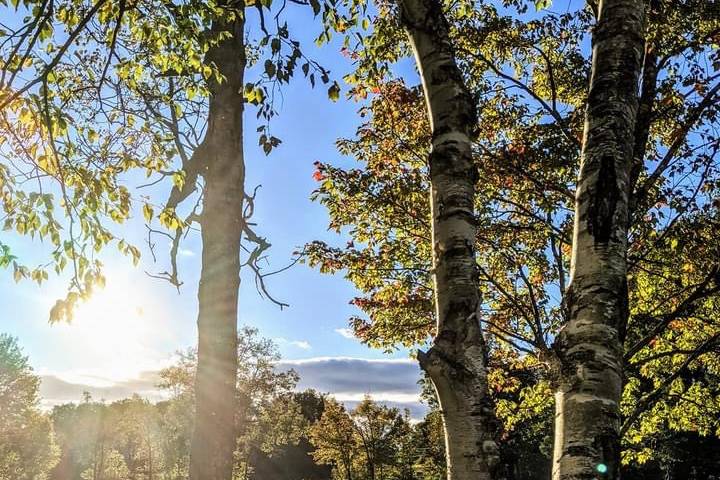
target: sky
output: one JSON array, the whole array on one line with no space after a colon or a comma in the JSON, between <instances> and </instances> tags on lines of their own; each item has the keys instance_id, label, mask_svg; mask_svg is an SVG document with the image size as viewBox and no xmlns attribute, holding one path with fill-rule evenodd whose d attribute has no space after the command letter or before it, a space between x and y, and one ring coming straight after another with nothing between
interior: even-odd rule
<instances>
[{"instance_id":1,"label":"sky","mask_svg":"<svg viewBox=\"0 0 720 480\"><path fill-rule=\"evenodd\" d=\"M111 247L100 256L106 266L107 286L80 308L71 324L48 325L48 312L57 299L63 297L68 277L52 278L40 287L27 281L15 285L11 271L0 271L0 332L16 336L37 373L42 377L41 393L45 407L82 398L82 391L89 391L95 398L110 401L138 393L151 399L161 398L155 386L158 370L172 362L174 352L193 346L196 340L197 287L201 246L198 234L192 234L183 244L178 258L182 285L179 294L171 284L147 276L165 269L163 245L158 244L158 264L154 264L144 243L145 229L140 213L125 226L113 229L144 250L138 268ZM299 388L315 388L352 404L367 394L391 404L412 409L414 416L423 409L418 403L418 368L405 349L388 355L364 346L350 335L346 319L361 312L348 303L357 293L343 277L323 275L305 265L298 265L267 280L272 294L291 306L283 310L258 294L251 275L245 270L241 287L238 324L257 327L262 336L275 340L283 359L278 368L294 368L301 376ZM313 89L301 77L284 87L279 117L272 122L272 133L283 141L267 158L256 144L254 107L247 106L245 136L248 189L260 185L253 221L257 223L257 232L271 242L268 271L286 265L296 251L309 241L320 240L344 245L344 238L327 230L328 218L323 206L308 199L317 182L312 178L315 160L350 166L354 160L341 157L334 147L337 138L352 136L360 121L356 113L360 105L351 101L330 102L322 85ZM352 67L336 43L319 49L312 40L319 30L308 9L291 15L287 21L308 54L321 62L338 82ZM50 250L48 245L2 232L2 239L25 264L41 263Z\"/></svg>"}]
</instances>

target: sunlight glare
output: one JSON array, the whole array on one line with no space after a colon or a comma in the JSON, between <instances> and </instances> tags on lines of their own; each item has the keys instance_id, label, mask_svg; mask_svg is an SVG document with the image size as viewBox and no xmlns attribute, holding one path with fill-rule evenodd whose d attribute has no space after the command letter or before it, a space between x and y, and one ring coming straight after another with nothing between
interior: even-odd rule
<instances>
[{"instance_id":1,"label":"sunlight glare","mask_svg":"<svg viewBox=\"0 0 720 480\"><path fill-rule=\"evenodd\" d=\"M152 347L153 342L163 335L163 329L159 321L159 317L142 293L130 286L108 282L106 289L95 291L90 299L78 305L71 323L58 326L64 331L63 339L73 345L69 348L80 349L80 353L92 367L78 374L85 383L94 378L99 387L105 384L137 377L141 372L158 368L163 355Z\"/></svg>"}]
</instances>

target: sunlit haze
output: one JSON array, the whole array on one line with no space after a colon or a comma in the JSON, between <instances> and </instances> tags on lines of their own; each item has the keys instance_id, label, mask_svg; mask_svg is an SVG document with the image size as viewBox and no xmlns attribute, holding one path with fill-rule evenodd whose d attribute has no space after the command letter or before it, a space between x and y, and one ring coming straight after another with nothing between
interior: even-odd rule
<instances>
[{"instance_id":1,"label":"sunlit haze","mask_svg":"<svg viewBox=\"0 0 720 480\"><path fill-rule=\"evenodd\" d=\"M153 347L153 338L169 334L173 327L167 316L168 311L151 298L131 285L111 279L106 287L93 293L89 300L80 304L71 323L62 322L54 327L54 333L63 344L77 346L82 352L87 368L62 374L62 378L73 383L84 383L97 386L108 386L113 381L120 381L136 378L141 372L156 369L164 364L167 355Z\"/></svg>"}]
</instances>

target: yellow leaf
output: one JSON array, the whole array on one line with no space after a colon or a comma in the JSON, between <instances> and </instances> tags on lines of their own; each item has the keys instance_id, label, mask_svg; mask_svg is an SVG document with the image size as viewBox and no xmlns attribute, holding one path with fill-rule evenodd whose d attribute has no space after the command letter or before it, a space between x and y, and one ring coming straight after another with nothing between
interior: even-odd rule
<instances>
[{"instance_id":1,"label":"yellow leaf","mask_svg":"<svg viewBox=\"0 0 720 480\"><path fill-rule=\"evenodd\" d=\"M153 208L148 204L144 204L143 208L143 212L145 220L148 222L152 221L153 215Z\"/></svg>"}]
</instances>

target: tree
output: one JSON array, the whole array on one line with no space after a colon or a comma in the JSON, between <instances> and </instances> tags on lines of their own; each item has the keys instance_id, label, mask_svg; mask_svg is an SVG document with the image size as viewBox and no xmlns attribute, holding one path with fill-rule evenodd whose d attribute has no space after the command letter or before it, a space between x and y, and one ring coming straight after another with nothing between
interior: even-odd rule
<instances>
[{"instance_id":1,"label":"tree","mask_svg":"<svg viewBox=\"0 0 720 480\"><path fill-rule=\"evenodd\" d=\"M311 426L309 433L311 442L314 446L315 450L312 455L316 462L333 466L338 479L353 480L355 476L354 465L356 458L358 445L354 430L353 422L343 406L333 399L326 398L322 415L318 421Z\"/></svg>"},{"instance_id":2,"label":"tree","mask_svg":"<svg viewBox=\"0 0 720 480\"><path fill-rule=\"evenodd\" d=\"M415 425L413 432L413 446L414 456L411 467L420 479L441 478L446 477L445 462L445 445L443 427L441 414L437 409L433 409L424 417L422 421Z\"/></svg>"},{"instance_id":3,"label":"tree","mask_svg":"<svg viewBox=\"0 0 720 480\"><path fill-rule=\"evenodd\" d=\"M166 436L172 439L172 431L161 422L161 409L136 395L129 398L108 404L94 401L89 397L81 404L65 404L54 407L52 414L53 424L57 432L62 455L59 463L51 473L50 478L57 480L150 480L160 478L187 478L175 476L175 463L166 459L173 459L172 453L163 448Z\"/></svg>"},{"instance_id":4,"label":"tree","mask_svg":"<svg viewBox=\"0 0 720 480\"><path fill-rule=\"evenodd\" d=\"M415 462L424 456L425 445L418 444L416 440L420 437L411 425L408 412L401 413L398 409L379 404L366 396L354 409L348 412L344 406L335 400L326 398L324 411L319 420L310 426L309 432L310 440L316 449L312 454L316 461L333 466L336 478L374 480L411 480L417 478L438 478L430 476L417 476Z\"/></svg>"},{"instance_id":5,"label":"tree","mask_svg":"<svg viewBox=\"0 0 720 480\"><path fill-rule=\"evenodd\" d=\"M199 291L196 418L193 434L190 479L230 479L233 465L238 296L242 236L255 245L245 263L257 272L261 292L266 293L257 262L269 243L250 229L254 196L245 191L242 114L246 100L258 105L260 116L268 121L275 113L267 91L289 81L302 58L304 73L314 85L316 72L324 83L329 83L329 72L303 56L298 43L290 39L286 24L280 23L278 13L275 31L269 31L264 18L271 4L256 4L261 33L253 48L268 52L262 79L245 84L246 50L244 2L193 2L179 6L169 2L111 2L101 0L94 4L72 1L58 5L50 1L14 3L28 18L8 34L7 57L3 57L0 85L1 127L13 140L4 155L10 159L19 152L28 167L12 175L4 165L0 172L7 216L6 228L15 228L19 234L50 236L55 248L52 253L57 272L72 264L72 284L66 299L58 302L51 312L51 322L71 318L75 304L90 295L93 287L104 282L100 261L86 251L98 251L112 241L137 262L140 250L111 234L102 221L105 215L120 223L129 218L133 200L119 175L138 167L160 177L148 187L168 178L173 180L172 192L157 216L151 199L140 202L147 223L156 218L170 233L149 228L151 232L172 239L170 270L159 275L179 288L176 258L180 240L194 222L200 224L203 247ZM1 266L13 265L17 279L29 276L41 283L48 275L42 267L32 271L18 263L6 245L2 244ZM267 153L281 142L261 125L260 142ZM39 192L26 193L14 177L40 180ZM179 218L181 204L191 196L196 202L185 219ZM62 204L68 230L52 214L55 202ZM44 190L42 179L61 192L61 203ZM44 220L34 212L35 205L44 205ZM333 99L338 95L336 84L328 92ZM69 232L69 239L61 240L62 231Z\"/></svg>"},{"instance_id":6,"label":"tree","mask_svg":"<svg viewBox=\"0 0 720 480\"><path fill-rule=\"evenodd\" d=\"M165 470L165 474L168 480L186 480L189 467L189 459L190 441L193 422L193 404L188 396L180 397L176 396L170 400L160 403L156 406L161 419L162 445Z\"/></svg>"},{"instance_id":7,"label":"tree","mask_svg":"<svg viewBox=\"0 0 720 480\"><path fill-rule=\"evenodd\" d=\"M418 361L434 384L442 411L446 432L447 470L448 478L492 478L497 462L497 422L487 383L487 352L480 324L481 304L475 255L475 184L479 176L472 157L472 144L477 121L476 105L456 63L453 46L449 38L449 26L440 2L403 0L400 4L401 22L407 30L423 85L432 135L432 146L429 156L431 222L435 300L437 331L430 350L418 353Z\"/></svg>"},{"instance_id":8,"label":"tree","mask_svg":"<svg viewBox=\"0 0 720 480\"><path fill-rule=\"evenodd\" d=\"M158 477L166 470L164 452L161 446L165 433L162 429L161 418L157 409L148 401L141 398L136 394L130 398L110 404L110 420L116 429L113 438L117 450L127 467L128 475L131 479L145 479L152 480Z\"/></svg>"},{"instance_id":9,"label":"tree","mask_svg":"<svg viewBox=\"0 0 720 480\"><path fill-rule=\"evenodd\" d=\"M244 36L244 13L237 5L227 2L219 6L229 9L232 16L214 19L210 31L214 35L226 35L216 46L210 48L205 57L206 64L215 63L224 80L215 79L209 82L210 99L207 130L193 167L201 171L206 184L200 224L202 236L202 267L198 293L198 356L195 395L196 412L190 456L190 480L226 480L232 477L235 442L235 394L237 374L237 319L240 276L240 245L243 228L243 213L245 169L243 155L243 127L245 51Z\"/></svg>"},{"instance_id":10,"label":"tree","mask_svg":"<svg viewBox=\"0 0 720 480\"><path fill-rule=\"evenodd\" d=\"M376 404L371 398L365 397L350 414L353 421L355 431L366 461L367 476L368 480L385 479L385 470L394 465L397 452L401 447L400 439L409 432L402 431L408 420L402 417L397 409L390 408Z\"/></svg>"},{"instance_id":11,"label":"tree","mask_svg":"<svg viewBox=\"0 0 720 480\"><path fill-rule=\"evenodd\" d=\"M96 254L102 247L114 242L121 251L137 261L139 250L111 232L108 223L123 223L129 218L131 195L127 188L117 182L117 175L132 165L149 165L142 157L140 143L157 153L158 142L153 142L149 131L121 139L126 130L118 129L102 141L95 126L104 121L114 123L89 105L84 115L76 115L78 104L87 101L90 85L78 85L78 71L64 63L72 50L79 59L97 53L86 33L99 16L100 29L109 28L119 8L118 24L122 20L124 8L105 0L92 3L70 1L56 2L38 1L2 3L2 16L11 20L0 33L3 40L0 52L0 191L3 197L3 229L17 234L48 241L50 258L32 267L13 254L9 244L1 243L0 267L11 268L16 282L26 278L41 284L49 278L49 271L70 274L68 293L50 312L52 321L68 318L75 304L103 284L102 263ZM106 78L104 74L95 78L98 95ZM9 233L4 242L13 242Z\"/></svg>"},{"instance_id":12,"label":"tree","mask_svg":"<svg viewBox=\"0 0 720 480\"><path fill-rule=\"evenodd\" d=\"M33 372L27 358L23 355L16 339L6 334L0 334L0 439L0 479L42 480L47 478L49 472L58 461L58 451L54 439L52 427L47 417L40 412L38 388L40 380Z\"/></svg>"},{"instance_id":13,"label":"tree","mask_svg":"<svg viewBox=\"0 0 720 480\"><path fill-rule=\"evenodd\" d=\"M102 460L99 466L95 466L84 471L81 475L81 480L124 480L129 478L130 472L122 455L117 450L112 449L102 452Z\"/></svg>"},{"instance_id":14,"label":"tree","mask_svg":"<svg viewBox=\"0 0 720 480\"><path fill-rule=\"evenodd\" d=\"M638 102L637 86L643 62L645 22L645 4L639 1L603 0L598 3L598 22L593 33L593 64L587 101L580 170L576 195L570 278L564 299L568 318L558 334L555 349L560 364L559 386L555 389L556 415L553 479L585 479L596 471L612 479L620 478L620 405L623 383L623 326L629 313L626 258L627 254L630 184Z\"/></svg>"},{"instance_id":15,"label":"tree","mask_svg":"<svg viewBox=\"0 0 720 480\"><path fill-rule=\"evenodd\" d=\"M288 428L280 428L277 435L270 430L269 437L276 445L271 448L266 448L255 456L252 462L252 473L251 478L261 479L270 477L291 480L327 480L331 478L332 468L327 465L320 465L314 462L313 457L314 448L309 439L310 425L318 421L321 417L324 409L325 397L314 390L309 389L299 392L295 392L290 395L292 402L288 402L288 398L281 398L278 407L289 406L284 412L278 414ZM271 426L274 417L271 412L266 418L266 425ZM294 417L299 411L301 418Z\"/></svg>"},{"instance_id":16,"label":"tree","mask_svg":"<svg viewBox=\"0 0 720 480\"><path fill-rule=\"evenodd\" d=\"M407 32L421 76L432 138L432 148L428 155L432 258L435 299L435 319L437 324L432 347L426 352L418 351L418 360L431 379L436 389L444 417L446 433L447 471L449 478L490 478L497 463L497 421L487 384L487 352L480 324L481 302L475 256L476 223L475 218L475 185L479 176L472 155L472 144L476 131L477 117L475 101L457 65L449 25L439 1L402 1L398 3L400 22ZM333 25L336 30L344 31L344 20ZM351 7L352 17L357 21L357 5Z\"/></svg>"},{"instance_id":17,"label":"tree","mask_svg":"<svg viewBox=\"0 0 720 480\"><path fill-rule=\"evenodd\" d=\"M60 462L49 477L55 480L114 480L185 480L189 477L190 444L192 439L195 397L194 393L197 358L195 349L180 354L177 363L160 371L160 387L170 392L170 399L153 404L137 395L108 404L94 401L88 395L82 403L55 406L52 417L62 454ZM292 392L298 377L293 371L275 371L275 364L279 358L276 347L270 340L259 337L256 329L245 327L238 339L240 364L235 394L238 399L235 413L233 463L234 478L243 479L251 478L259 453L272 457L286 447L296 445L308 424Z\"/></svg>"},{"instance_id":18,"label":"tree","mask_svg":"<svg viewBox=\"0 0 720 480\"><path fill-rule=\"evenodd\" d=\"M472 148L483 181L477 185L476 210L478 214L477 257L484 311L481 320L487 328L490 376L504 380L491 384L508 439L519 415L537 415L552 400L550 384L557 379L552 342L567 316L562 293L566 290L571 248L575 184L590 63L582 46L596 18L593 5L560 13L542 9L528 22L523 15L531 2L518 2L500 11L490 2L455 2L445 9L463 76L479 102L479 134ZM715 365L717 321L714 253L718 243L700 233L717 225L717 110L712 105L717 96L714 68L718 57L711 40L717 33L717 11L703 2L674 2L649 9L643 88L634 142L645 147L635 150L629 234L628 281L630 317L625 327L625 369L629 379L624 389L623 461L633 463L653 457L652 432L670 409L674 412L673 428L684 429L706 424L693 412L713 410L710 401L691 408L701 390L706 399L716 395L702 379ZM359 68L349 79L357 96L370 96L370 102L359 111L367 119L354 138L339 140L340 152L358 159L359 165L343 169L324 162L318 165L319 188L313 195L329 209L331 228L349 233L347 246L337 247L318 242L309 245L310 261L325 272L343 271L362 293L352 301L363 313L349 320L357 336L371 345L390 349L399 344L422 346L435 327L431 290L430 230L424 198L428 191L427 150L429 127L422 121L423 99L418 88L406 86L388 67L408 53L398 40L402 32L390 9L383 9L373 19L373 30L348 50ZM707 253L685 256L685 249Z\"/></svg>"}]
</instances>

